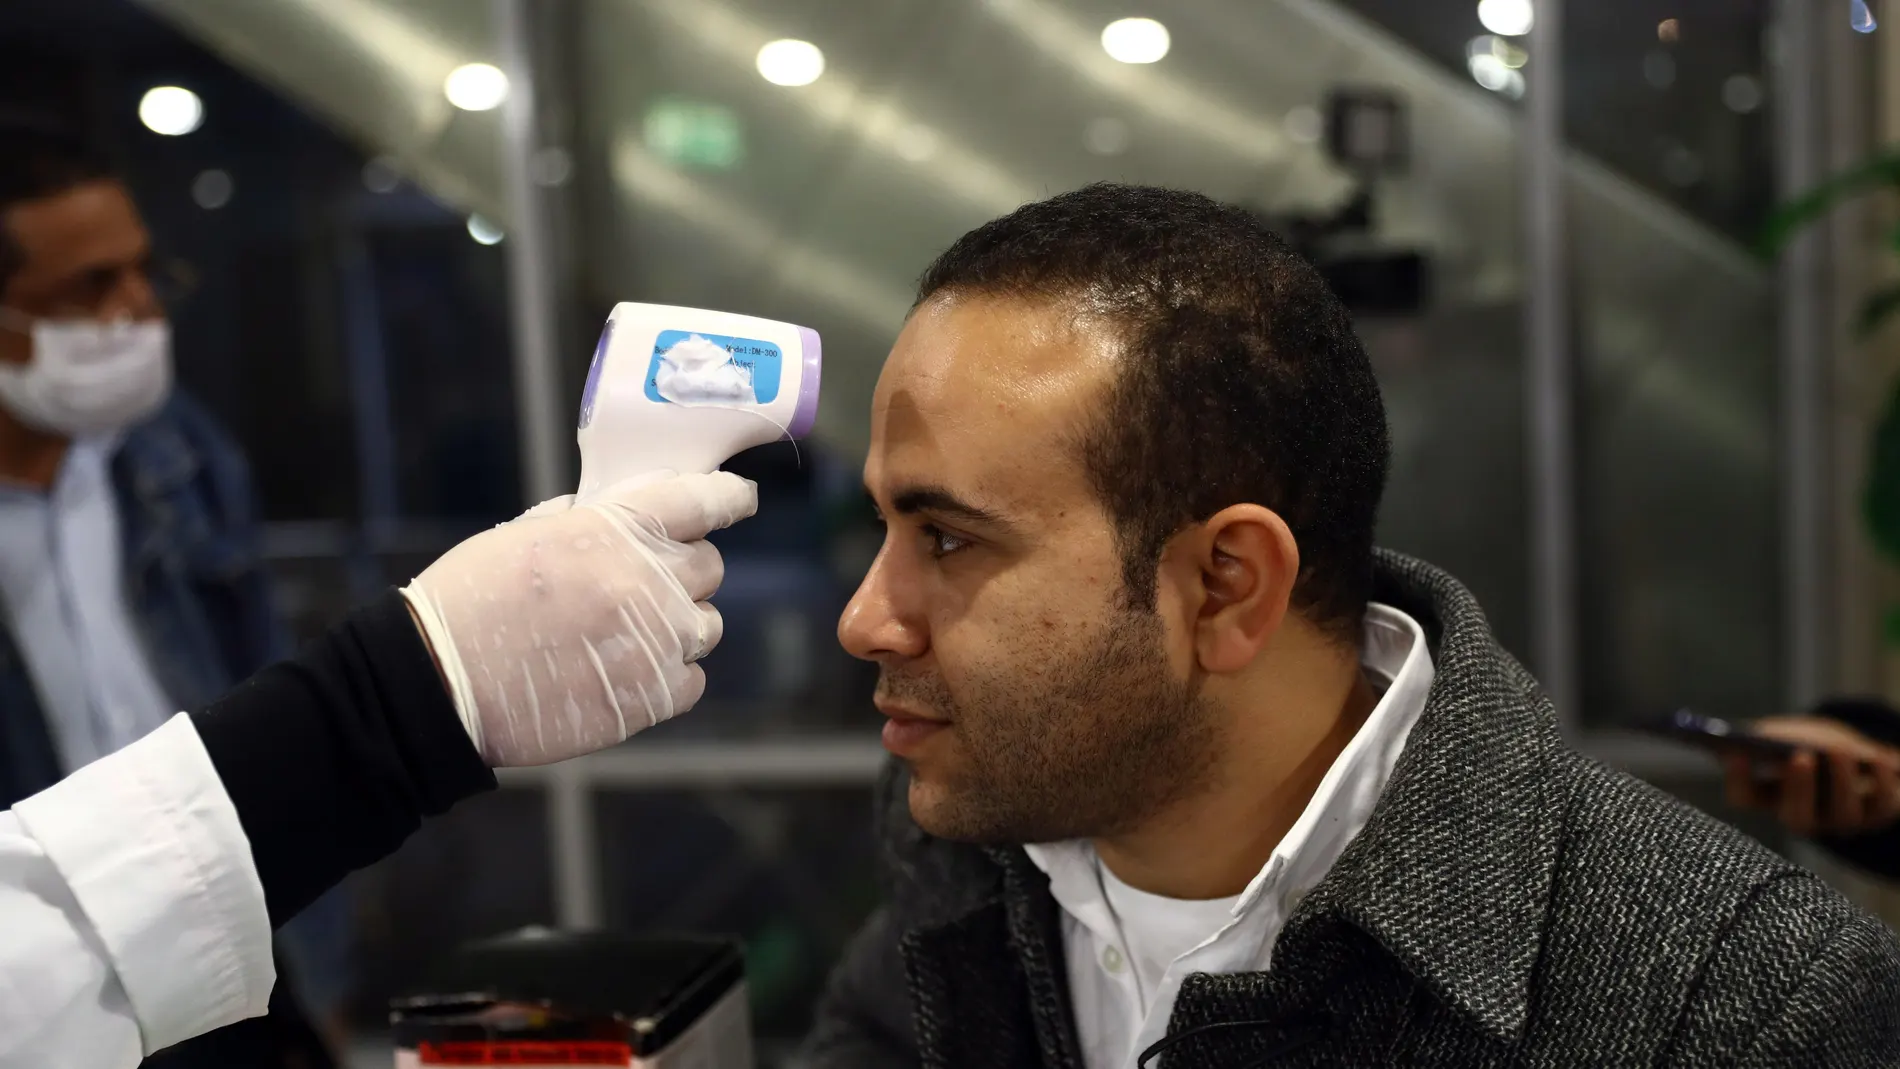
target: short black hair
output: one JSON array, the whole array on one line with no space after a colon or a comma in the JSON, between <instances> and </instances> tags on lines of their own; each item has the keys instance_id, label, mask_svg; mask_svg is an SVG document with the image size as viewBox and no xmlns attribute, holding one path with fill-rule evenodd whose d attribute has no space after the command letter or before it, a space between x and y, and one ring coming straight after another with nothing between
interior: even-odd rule
<instances>
[{"instance_id":1,"label":"short black hair","mask_svg":"<svg viewBox=\"0 0 1900 1069\"><path fill-rule=\"evenodd\" d=\"M1336 638L1356 645L1371 591L1374 531L1390 458L1389 433L1376 377L1344 307L1314 268L1246 211L1188 191L1099 183L1022 207L963 236L932 263L919 282L917 302L948 292L1030 299L1071 300L1121 326L1127 354L1101 409L1088 420L1077 443L1090 480L1116 523L1129 605L1153 609L1160 553L1178 531L1236 503L1256 503L1272 509L1289 524L1303 562L1294 593L1294 606Z\"/></svg>"},{"instance_id":2,"label":"short black hair","mask_svg":"<svg viewBox=\"0 0 1900 1069\"><path fill-rule=\"evenodd\" d=\"M51 197L88 182L120 178L120 173L106 155L81 136L54 120L31 114L0 113L0 217L17 204ZM22 266L22 254L7 228L0 224L0 292L4 290L13 273Z\"/></svg>"}]
</instances>

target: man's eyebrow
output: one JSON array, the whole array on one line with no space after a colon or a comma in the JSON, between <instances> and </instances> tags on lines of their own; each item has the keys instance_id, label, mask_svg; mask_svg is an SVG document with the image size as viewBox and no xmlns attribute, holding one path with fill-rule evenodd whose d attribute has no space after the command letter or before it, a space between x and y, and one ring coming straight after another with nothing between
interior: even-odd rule
<instances>
[{"instance_id":1,"label":"man's eyebrow","mask_svg":"<svg viewBox=\"0 0 1900 1069\"><path fill-rule=\"evenodd\" d=\"M909 515L925 512L1007 530L1013 525L993 511L965 502L946 489L928 485L906 487L893 494L892 501L893 509L900 514Z\"/></svg>"}]
</instances>

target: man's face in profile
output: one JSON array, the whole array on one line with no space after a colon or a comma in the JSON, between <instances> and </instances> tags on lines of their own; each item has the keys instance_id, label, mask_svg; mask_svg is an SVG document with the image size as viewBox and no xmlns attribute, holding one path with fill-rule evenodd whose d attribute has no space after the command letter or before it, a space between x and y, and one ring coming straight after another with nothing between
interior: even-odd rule
<instances>
[{"instance_id":1,"label":"man's face in profile","mask_svg":"<svg viewBox=\"0 0 1900 1069\"><path fill-rule=\"evenodd\" d=\"M1103 402L1122 349L1114 325L1079 314L1071 304L952 293L934 296L915 310L888 359L875 392L865 483L888 526L882 549L839 623L844 648L881 666L877 706L891 721L884 740L911 767L911 812L922 828L944 838L989 842L1036 842L1115 834L1202 784L1219 735L1193 683L1191 648L1169 617L1169 592L1162 590L1157 611L1128 609L1116 530L1083 469L1080 441Z\"/></svg>"}]
</instances>

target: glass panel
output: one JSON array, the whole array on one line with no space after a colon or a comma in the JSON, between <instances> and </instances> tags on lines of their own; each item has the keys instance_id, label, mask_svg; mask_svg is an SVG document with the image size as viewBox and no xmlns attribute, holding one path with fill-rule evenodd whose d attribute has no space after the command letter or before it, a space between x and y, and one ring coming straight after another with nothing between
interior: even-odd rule
<instances>
[{"instance_id":1,"label":"glass panel","mask_svg":"<svg viewBox=\"0 0 1900 1069\"><path fill-rule=\"evenodd\" d=\"M339 307L340 297L325 219L339 183L352 180L361 164L355 151L291 103L265 90L149 17L137 14L138 32L158 56L99 71L101 95L114 104L96 117L105 141L123 161L160 254L186 261L197 285L172 308L179 386L209 407L246 450L265 519L343 518L356 514L359 490L356 442ZM188 137L159 137L140 125L135 105L146 88L159 81L184 83L203 99L207 126Z\"/></svg>"},{"instance_id":2,"label":"glass panel","mask_svg":"<svg viewBox=\"0 0 1900 1069\"><path fill-rule=\"evenodd\" d=\"M250 0L169 0L162 8L165 17L234 66L292 98L331 129L402 162L398 170L418 176L425 187L460 209L506 223L502 205L499 97L505 95L505 80L498 84L491 71L476 71L453 87L461 106L450 103L450 76L469 64L495 64L490 5L459 0L345 0L335 3L255 3ZM124 0L85 0L86 6L128 6Z\"/></svg>"},{"instance_id":3,"label":"glass panel","mask_svg":"<svg viewBox=\"0 0 1900 1069\"><path fill-rule=\"evenodd\" d=\"M1773 193L1767 81L1768 0L1571 0L1565 4L1566 37L1565 121L1572 144L1657 196L1731 236L1746 239L1759 224ZM1526 36L1501 36L1512 29L1527 30L1538 9L1533 0L1340 0L1349 7L1447 69L1482 79L1496 73L1486 54L1532 63Z\"/></svg>"},{"instance_id":4,"label":"glass panel","mask_svg":"<svg viewBox=\"0 0 1900 1069\"><path fill-rule=\"evenodd\" d=\"M467 800L443 817L429 822L391 857L354 877L349 886L356 919L351 1002L354 1018L366 1029L380 1029L386 1023L390 997L414 992L436 962L466 940L505 932L529 925L552 925L554 916L544 796L539 790L503 790Z\"/></svg>"},{"instance_id":5,"label":"glass panel","mask_svg":"<svg viewBox=\"0 0 1900 1069\"><path fill-rule=\"evenodd\" d=\"M1564 5L1566 133L1577 151L1566 164L1575 355L1581 367L1579 504L1584 720L1593 724L1622 722L1692 702L1736 716L1770 710L1780 694L1774 299L1769 272L1745 250L1768 207L1772 176L1766 97L1767 0L1609 0ZM1492 0L1483 19L1476 0L1347 0L1347 5L1475 86L1486 77L1485 55L1535 65L1525 37L1498 37L1536 14L1535 0ZM1478 551L1523 573L1522 515L1504 530L1458 525L1457 511L1443 506L1469 492L1461 474L1493 467L1490 478L1513 478L1515 465L1488 437L1436 496L1438 512L1400 513L1413 522L1451 526L1442 554ZM1522 653L1523 620L1489 599L1501 633ZM1459 339L1444 336L1419 349L1422 363L1459 359ZM1501 407L1520 385L1515 376L1479 373ZM1470 417L1446 408L1433 423L1436 433L1455 436ZM1421 374L1426 390L1448 390L1460 374ZM1482 162L1515 171L1523 165L1514 150ZM1515 216L1516 200L1501 196L1489 210ZM1404 436L1404 399L1394 397L1394 423ZM1473 409L1481 423L1497 408Z\"/></svg>"},{"instance_id":6,"label":"glass panel","mask_svg":"<svg viewBox=\"0 0 1900 1069\"><path fill-rule=\"evenodd\" d=\"M335 129L130 4L95 2L101 17L120 27L131 61L100 66L84 92L49 104L79 126L97 128L123 161L161 254L185 260L197 284L173 310L180 384L219 416L247 450L266 520L342 519L381 512L500 520L520 509L502 248L480 245L468 228L469 209L451 210L401 179L401 168L344 140ZM182 82L201 97L207 119L192 137L160 137L141 126L135 103L152 83ZM41 66L100 44L53 21L35 27ZM221 45L231 42L246 23L241 18L207 35Z\"/></svg>"},{"instance_id":7,"label":"glass panel","mask_svg":"<svg viewBox=\"0 0 1900 1069\"><path fill-rule=\"evenodd\" d=\"M1385 31L1394 35L1424 56L1447 70L1463 74L1469 73L1473 42L1480 36L1491 33L1478 14L1478 0L1340 0L1339 6L1355 12ZM1512 18L1522 17L1519 9L1505 11ZM1500 25L1501 30L1515 27ZM1518 5L1506 4L1507 10Z\"/></svg>"},{"instance_id":8,"label":"glass panel","mask_svg":"<svg viewBox=\"0 0 1900 1069\"><path fill-rule=\"evenodd\" d=\"M386 356L387 408L393 431L393 455L382 460L388 472L369 473L370 486L385 485L395 515L407 518L501 521L518 514L523 506L518 457L505 252L472 239L468 219L412 192L402 213L365 210L360 239L366 246L367 286L360 292L373 306L353 313L370 316L374 345ZM376 372L374 353L361 363L365 377Z\"/></svg>"},{"instance_id":9,"label":"glass panel","mask_svg":"<svg viewBox=\"0 0 1900 1069\"><path fill-rule=\"evenodd\" d=\"M609 845L602 858L606 920L610 927L637 932L699 931L732 934L744 939L755 1032L766 1049L794 1042L804 1034L825 979L849 938L880 900L872 872L875 851L870 832L871 801L868 789L791 791L611 792L597 798L599 841Z\"/></svg>"},{"instance_id":10,"label":"glass panel","mask_svg":"<svg viewBox=\"0 0 1900 1069\"><path fill-rule=\"evenodd\" d=\"M1773 196L1772 132L1769 121L1766 46L1770 0L1593 0L1565 5L1567 133L1574 144L1692 216L1738 241L1749 241L1764 218ZM1847 3L1837 4L1845 21Z\"/></svg>"},{"instance_id":11,"label":"glass panel","mask_svg":"<svg viewBox=\"0 0 1900 1069\"><path fill-rule=\"evenodd\" d=\"M1575 339L1582 376L1580 520L1585 714L1592 723L1617 723L1691 703L1715 715L1738 717L1774 711L1782 693L1775 299L1771 273L1742 243L1762 215L1770 174L1761 118L1753 94L1768 91L1760 82L1766 0L1716 4L1617 0L1605 4L1566 4L1571 138L1635 178L1581 160L1569 171ZM1729 76L1754 80L1745 100L1743 90L1722 85ZM1698 160L1692 177L1683 151Z\"/></svg>"},{"instance_id":12,"label":"glass panel","mask_svg":"<svg viewBox=\"0 0 1900 1069\"><path fill-rule=\"evenodd\" d=\"M1433 299L1423 314L1365 318L1366 336L1385 382L1401 450L1384 523L1387 542L1432 556L1474 585L1514 643L1525 620L1516 236L1510 130L1503 101L1333 11L1299 4L1246 12L1210 1L1170 8L1168 60L1150 67L1118 64L1103 53L1101 29L1123 11L1043 0L999 0L981 5L891 4L847 21L818 4L593 0L580 6L578 110L586 274L595 290L684 304L733 307L817 325L826 338L825 399L818 446L837 458L843 510L867 430L867 394L908 302L908 281L959 232L1043 193L1106 178L1190 186L1285 222L1323 218L1350 198L1352 181L1317 145L1327 91L1339 84L1391 88L1411 111L1411 171L1377 183L1371 228L1339 237L1339 248L1425 252L1431 259ZM820 666L835 658L826 617L856 578L814 553L800 558L810 593L786 594L784 619L807 617ZM771 84L755 69L760 47L780 36L810 38L825 54L824 76L803 88ZM740 721L697 717L678 731L745 731ZM732 637L734 657L751 659L756 640ZM719 674L709 661L715 689L754 683ZM733 550L735 579L753 550ZM840 679L864 674L840 663Z\"/></svg>"},{"instance_id":13,"label":"glass panel","mask_svg":"<svg viewBox=\"0 0 1900 1069\"><path fill-rule=\"evenodd\" d=\"M876 530L860 496L855 462L848 466L823 444L783 445L760 448L736 458L727 468L761 484L761 505L756 519L712 537L726 559L726 577L717 600L726 628L721 644L702 662L708 676L707 696L700 710L662 725L663 738L767 736L799 731L864 733L875 729L868 701L876 670L845 655L834 638L838 616L862 571L862 564L841 562L838 552L849 545L837 528L850 523Z\"/></svg>"},{"instance_id":14,"label":"glass panel","mask_svg":"<svg viewBox=\"0 0 1900 1069\"><path fill-rule=\"evenodd\" d=\"M360 584L347 558L328 554L321 556L274 559L272 566L278 609L285 619L292 640L299 645L318 637L359 602L355 592Z\"/></svg>"},{"instance_id":15,"label":"glass panel","mask_svg":"<svg viewBox=\"0 0 1900 1069\"><path fill-rule=\"evenodd\" d=\"M207 126L200 137L158 138L139 130L129 107L112 113L143 168L162 175L166 187L155 190L155 229L205 249L210 265L202 306L181 318L181 354L203 345L204 355L180 359L189 383L203 382L228 409L254 456L270 519L444 517L502 520L522 508L516 448L500 189L497 94L470 94L469 69L496 82L486 6L434 0L357 4L349 8L188 0L165 8L192 43L165 29L206 101ZM220 170L234 188L226 205L205 209L185 195L202 167ZM158 72L125 72L112 96L132 100Z\"/></svg>"}]
</instances>

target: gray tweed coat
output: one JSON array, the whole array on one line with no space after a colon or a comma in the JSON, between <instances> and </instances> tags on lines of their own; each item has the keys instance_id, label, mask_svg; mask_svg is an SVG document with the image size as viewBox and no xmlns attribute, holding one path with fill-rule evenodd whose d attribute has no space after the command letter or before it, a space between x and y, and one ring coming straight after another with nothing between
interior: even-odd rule
<instances>
[{"instance_id":1,"label":"gray tweed coat","mask_svg":"<svg viewBox=\"0 0 1900 1069\"><path fill-rule=\"evenodd\" d=\"M1371 819L1324 881L1295 908L1266 973L1190 976L1177 997L1164 1069L1324 1066L1900 1066L1900 948L1888 930L1807 874L1721 823L1563 747L1549 704L1529 675L1497 645L1476 602L1453 578L1423 563L1383 553L1375 598L1411 613L1428 631L1438 672L1428 703ZM799 1064L815 1069L897 1066L1082 1069L1066 984L1059 916L1044 877L1019 849L983 849L932 839L909 819L904 774L894 767L881 783L878 815L887 901L858 935L832 977Z\"/></svg>"}]
</instances>

